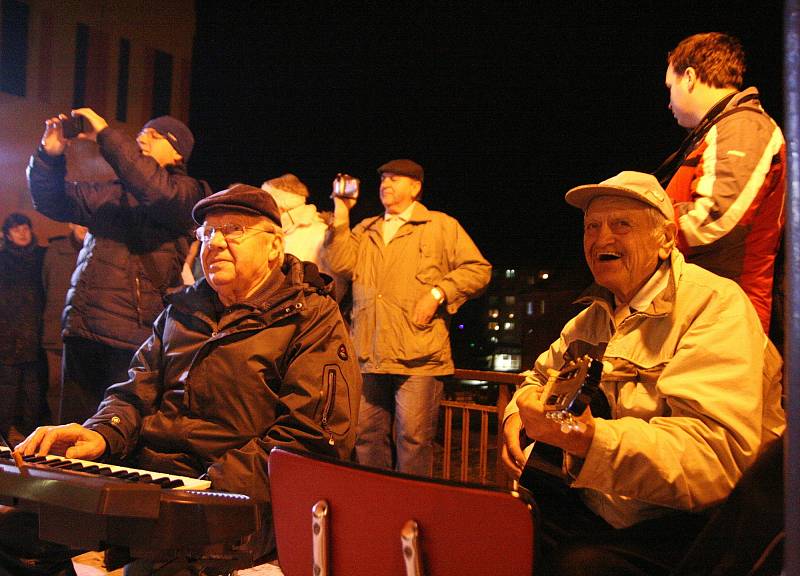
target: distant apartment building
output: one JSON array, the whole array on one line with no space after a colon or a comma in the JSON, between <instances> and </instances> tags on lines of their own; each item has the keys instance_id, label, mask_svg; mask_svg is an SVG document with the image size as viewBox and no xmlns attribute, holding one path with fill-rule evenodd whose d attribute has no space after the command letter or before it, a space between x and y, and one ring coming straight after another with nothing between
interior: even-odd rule
<instances>
[{"instance_id":1,"label":"distant apartment building","mask_svg":"<svg viewBox=\"0 0 800 576\"><path fill-rule=\"evenodd\" d=\"M195 8L193 0L126 0L122 1L102 0L0 0L0 220L10 212L19 211L31 216L40 242L64 227L33 212L25 181L25 167L43 132L45 119L84 106L92 107L112 125L134 135L147 120L155 116L169 114L188 122L192 49L195 30ZM76 179L101 179L113 177L113 172L100 156L94 143L76 140L67 151L68 177Z\"/></svg>"},{"instance_id":2,"label":"distant apartment building","mask_svg":"<svg viewBox=\"0 0 800 576\"><path fill-rule=\"evenodd\" d=\"M529 369L539 354L545 350L558 336L563 325L580 308L573 303L587 286L590 280L584 267L570 268L555 266L543 266L526 268L497 267L493 272L493 278L487 290L485 311L483 315L484 339L488 353L486 357L487 370L517 372Z\"/></svg>"}]
</instances>

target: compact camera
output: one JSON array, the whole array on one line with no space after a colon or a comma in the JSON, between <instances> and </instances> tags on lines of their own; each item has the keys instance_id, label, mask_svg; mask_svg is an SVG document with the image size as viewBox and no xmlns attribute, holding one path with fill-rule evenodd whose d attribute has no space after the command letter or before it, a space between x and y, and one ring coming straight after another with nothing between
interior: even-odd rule
<instances>
[{"instance_id":1,"label":"compact camera","mask_svg":"<svg viewBox=\"0 0 800 576\"><path fill-rule=\"evenodd\" d=\"M72 116L61 120L62 131L65 139L72 139L78 136L80 133L85 132L85 118L82 116Z\"/></svg>"},{"instance_id":2,"label":"compact camera","mask_svg":"<svg viewBox=\"0 0 800 576\"><path fill-rule=\"evenodd\" d=\"M358 198L360 190L360 180L347 174L338 173L333 182L332 197L336 197L352 199Z\"/></svg>"}]
</instances>

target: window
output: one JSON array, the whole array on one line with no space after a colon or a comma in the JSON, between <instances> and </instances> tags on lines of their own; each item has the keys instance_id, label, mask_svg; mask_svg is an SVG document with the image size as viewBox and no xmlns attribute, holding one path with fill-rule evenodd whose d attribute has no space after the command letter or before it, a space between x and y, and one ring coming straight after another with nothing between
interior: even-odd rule
<instances>
[{"instance_id":1,"label":"window","mask_svg":"<svg viewBox=\"0 0 800 576\"><path fill-rule=\"evenodd\" d=\"M116 111L116 119L120 121L127 121L128 94L129 82L130 50L130 41L124 38L119 41L118 69L117 88Z\"/></svg>"},{"instance_id":2,"label":"window","mask_svg":"<svg viewBox=\"0 0 800 576\"><path fill-rule=\"evenodd\" d=\"M73 108L79 108L84 106L86 97L87 69L88 65L89 43L89 30L87 25L83 24L78 24L76 29L75 52L74 82L73 93Z\"/></svg>"},{"instance_id":3,"label":"window","mask_svg":"<svg viewBox=\"0 0 800 576\"><path fill-rule=\"evenodd\" d=\"M506 269L505 272L505 278L510 279L512 279L516 277L516 273L515 269Z\"/></svg>"},{"instance_id":4,"label":"window","mask_svg":"<svg viewBox=\"0 0 800 576\"><path fill-rule=\"evenodd\" d=\"M531 317L534 313L534 302L529 300L526 304L526 314Z\"/></svg>"},{"instance_id":5,"label":"window","mask_svg":"<svg viewBox=\"0 0 800 576\"><path fill-rule=\"evenodd\" d=\"M512 296L505 296L504 300L506 305L514 305L516 301L516 300L515 296L511 295Z\"/></svg>"},{"instance_id":6,"label":"window","mask_svg":"<svg viewBox=\"0 0 800 576\"><path fill-rule=\"evenodd\" d=\"M26 96L26 89L28 47L28 31L29 9L27 5L17 0L2 0L0 18L2 20L0 28L0 91L19 96Z\"/></svg>"},{"instance_id":7,"label":"window","mask_svg":"<svg viewBox=\"0 0 800 576\"><path fill-rule=\"evenodd\" d=\"M515 323L513 322L508 321L504 323L503 328L505 330L514 330L515 326Z\"/></svg>"},{"instance_id":8,"label":"window","mask_svg":"<svg viewBox=\"0 0 800 576\"><path fill-rule=\"evenodd\" d=\"M172 55L156 49L154 64L153 101L152 117L156 117L170 114L172 90L173 60Z\"/></svg>"},{"instance_id":9,"label":"window","mask_svg":"<svg viewBox=\"0 0 800 576\"><path fill-rule=\"evenodd\" d=\"M489 339L491 343L498 343L499 340L498 339L496 336L491 336Z\"/></svg>"},{"instance_id":10,"label":"window","mask_svg":"<svg viewBox=\"0 0 800 576\"><path fill-rule=\"evenodd\" d=\"M500 326L498 322L489 322L488 325L488 329L491 331L498 331L500 330Z\"/></svg>"},{"instance_id":11,"label":"window","mask_svg":"<svg viewBox=\"0 0 800 576\"><path fill-rule=\"evenodd\" d=\"M499 309L495 308L491 308L490 310L489 308L489 317L492 318L498 318L499 316Z\"/></svg>"},{"instance_id":12,"label":"window","mask_svg":"<svg viewBox=\"0 0 800 576\"><path fill-rule=\"evenodd\" d=\"M521 354L495 354L492 363L493 364L492 369L499 371L516 371L520 370L521 364Z\"/></svg>"}]
</instances>

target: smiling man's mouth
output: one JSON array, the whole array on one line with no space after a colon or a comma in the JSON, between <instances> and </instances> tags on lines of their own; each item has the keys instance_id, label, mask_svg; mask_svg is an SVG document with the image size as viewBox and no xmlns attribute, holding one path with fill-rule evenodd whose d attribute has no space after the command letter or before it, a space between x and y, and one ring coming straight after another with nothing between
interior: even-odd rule
<instances>
[{"instance_id":1,"label":"smiling man's mouth","mask_svg":"<svg viewBox=\"0 0 800 576\"><path fill-rule=\"evenodd\" d=\"M609 252L604 253L600 253L597 257L600 262L616 260L621 258L621 254L617 253Z\"/></svg>"}]
</instances>

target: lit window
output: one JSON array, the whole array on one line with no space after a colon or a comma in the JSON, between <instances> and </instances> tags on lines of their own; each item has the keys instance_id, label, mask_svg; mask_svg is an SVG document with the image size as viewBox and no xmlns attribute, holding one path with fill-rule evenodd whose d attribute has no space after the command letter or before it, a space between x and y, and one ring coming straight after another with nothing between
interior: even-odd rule
<instances>
[{"instance_id":1,"label":"lit window","mask_svg":"<svg viewBox=\"0 0 800 576\"><path fill-rule=\"evenodd\" d=\"M488 325L488 329L492 331L499 331L500 329L499 323L495 322L489 322Z\"/></svg>"},{"instance_id":2,"label":"lit window","mask_svg":"<svg viewBox=\"0 0 800 576\"><path fill-rule=\"evenodd\" d=\"M528 301L526 304L526 314L531 317L534 313L534 305L533 301Z\"/></svg>"},{"instance_id":3,"label":"lit window","mask_svg":"<svg viewBox=\"0 0 800 576\"><path fill-rule=\"evenodd\" d=\"M494 318L498 318L499 316L499 310L495 308L493 308L489 310L489 317Z\"/></svg>"},{"instance_id":4,"label":"lit window","mask_svg":"<svg viewBox=\"0 0 800 576\"><path fill-rule=\"evenodd\" d=\"M490 338L490 342L494 343L498 343L498 338L495 336L491 336Z\"/></svg>"},{"instance_id":5,"label":"lit window","mask_svg":"<svg viewBox=\"0 0 800 576\"><path fill-rule=\"evenodd\" d=\"M509 296L505 296L505 298L504 300L506 305L514 305L516 301L515 296L511 295Z\"/></svg>"},{"instance_id":6,"label":"lit window","mask_svg":"<svg viewBox=\"0 0 800 576\"><path fill-rule=\"evenodd\" d=\"M514 330L515 326L515 323L513 322L505 322L503 327L505 331L506 330Z\"/></svg>"},{"instance_id":7,"label":"lit window","mask_svg":"<svg viewBox=\"0 0 800 576\"><path fill-rule=\"evenodd\" d=\"M493 364L492 369L499 371L516 371L520 370L521 364L521 354L495 354L491 363Z\"/></svg>"},{"instance_id":8,"label":"lit window","mask_svg":"<svg viewBox=\"0 0 800 576\"><path fill-rule=\"evenodd\" d=\"M505 272L505 277L508 279L512 279L516 277L516 271L513 269L506 269Z\"/></svg>"},{"instance_id":9,"label":"lit window","mask_svg":"<svg viewBox=\"0 0 800 576\"><path fill-rule=\"evenodd\" d=\"M513 313L509 313L508 316L509 319L513 319L514 317L514 313L512 312Z\"/></svg>"}]
</instances>

